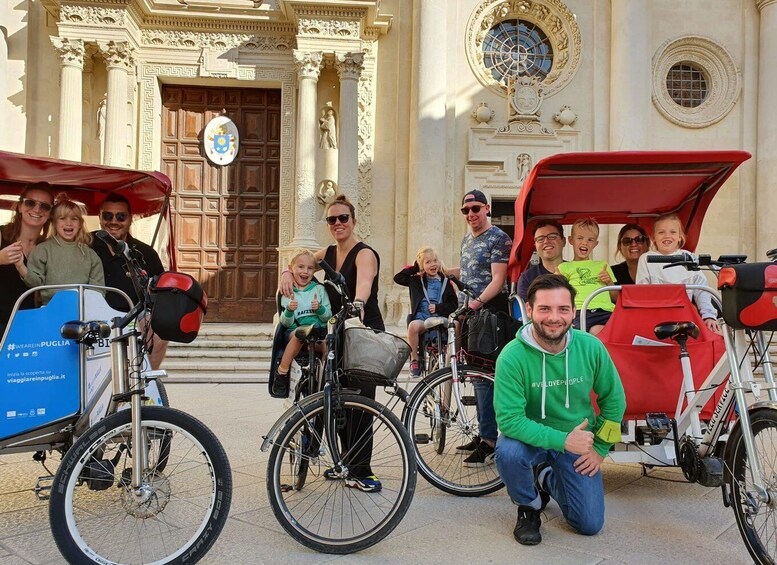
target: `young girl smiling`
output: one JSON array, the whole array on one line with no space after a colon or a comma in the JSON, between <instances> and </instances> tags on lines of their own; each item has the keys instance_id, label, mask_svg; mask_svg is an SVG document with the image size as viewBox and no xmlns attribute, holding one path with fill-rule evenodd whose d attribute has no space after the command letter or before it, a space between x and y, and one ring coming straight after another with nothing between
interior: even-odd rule
<instances>
[{"instance_id":1,"label":"young girl smiling","mask_svg":"<svg viewBox=\"0 0 777 565\"><path fill-rule=\"evenodd\" d=\"M84 227L84 212L81 206L60 193L51 212L52 225L49 239L36 246L29 257L25 272L19 271L29 288L44 285L77 284L85 284L104 285L104 274L101 260L90 247L91 235ZM43 304L47 304L57 290L42 290L40 293Z\"/></svg>"},{"instance_id":2,"label":"young girl smiling","mask_svg":"<svg viewBox=\"0 0 777 565\"><path fill-rule=\"evenodd\" d=\"M690 253L682 248L685 242L685 234L679 217L675 214L665 214L658 217L654 223L652 237L656 251L651 251L644 254L639 258L636 279L636 284L667 284L708 285L706 277L700 271L690 271L680 266L664 269L665 264L657 263L648 263L647 258L652 255L669 255L685 253ZM689 291L688 296L692 298L702 317L706 326L711 330L717 333L721 333L720 327L717 321L717 313L713 305L709 293L699 290Z\"/></svg>"}]
</instances>

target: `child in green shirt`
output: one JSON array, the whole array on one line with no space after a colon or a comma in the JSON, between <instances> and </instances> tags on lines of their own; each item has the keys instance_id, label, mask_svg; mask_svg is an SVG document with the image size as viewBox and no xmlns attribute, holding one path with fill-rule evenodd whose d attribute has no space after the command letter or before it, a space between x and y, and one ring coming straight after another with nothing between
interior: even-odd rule
<instances>
[{"instance_id":1,"label":"child in green shirt","mask_svg":"<svg viewBox=\"0 0 777 565\"><path fill-rule=\"evenodd\" d=\"M558 272L564 276L577 291L575 301L576 313L574 323L575 328L580 329L580 314L584 302L596 289L613 284L614 276L610 267L606 261L600 261L589 259L598 242L599 227L597 222L592 218L575 220L568 240L574 251L574 257L571 262L563 263L558 266ZM614 309L615 291L611 293L602 293L598 295L589 303L586 312L586 330L593 335L598 334L604 327Z\"/></svg>"}]
</instances>

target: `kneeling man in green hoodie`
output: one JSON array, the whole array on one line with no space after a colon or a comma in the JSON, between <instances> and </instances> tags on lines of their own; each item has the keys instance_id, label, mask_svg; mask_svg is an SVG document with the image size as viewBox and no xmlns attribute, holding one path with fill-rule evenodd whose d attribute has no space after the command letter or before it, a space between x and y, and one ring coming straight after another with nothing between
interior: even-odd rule
<instances>
[{"instance_id":1,"label":"kneeling man in green hoodie","mask_svg":"<svg viewBox=\"0 0 777 565\"><path fill-rule=\"evenodd\" d=\"M600 467L612 444L620 441L620 424L626 407L623 387L616 369L603 344L594 336L571 328L575 315L575 290L562 275L540 275L532 282L527 293L527 315L531 321L520 329L515 339L504 348L496 364L494 404L500 434L496 446L496 464L512 501L518 506L518 518L513 535L522 545L535 545L541 543L540 514L551 498L556 500L569 524L580 534L593 535L600 531L604 522L604 496ZM592 390L596 395L600 414L596 416L591 398Z\"/></svg>"}]
</instances>

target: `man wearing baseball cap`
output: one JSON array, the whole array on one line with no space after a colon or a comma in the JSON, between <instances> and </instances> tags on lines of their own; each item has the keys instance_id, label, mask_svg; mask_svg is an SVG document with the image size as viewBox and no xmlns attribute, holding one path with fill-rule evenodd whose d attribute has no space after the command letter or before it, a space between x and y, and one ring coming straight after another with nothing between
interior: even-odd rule
<instances>
[{"instance_id":1,"label":"man wearing baseball cap","mask_svg":"<svg viewBox=\"0 0 777 565\"><path fill-rule=\"evenodd\" d=\"M461 260L459 269L449 269L453 274L457 274L461 281L473 289L477 298L470 301L470 307L477 309L485 307L493 311L508 311L507 289L506 285L507 269L512 243L508 235L490 222L490 207L487 197L482 191L476 189L468 192L463 197L461 211L468 224L468 232L461 242ZM467 444L457 447L461 451L472 451L463 463L468 467L478 467L494 464L494 448L498 434L493 404L493 385L476 381L475 386L480 435Z\"/></svg>"}]
</instances>

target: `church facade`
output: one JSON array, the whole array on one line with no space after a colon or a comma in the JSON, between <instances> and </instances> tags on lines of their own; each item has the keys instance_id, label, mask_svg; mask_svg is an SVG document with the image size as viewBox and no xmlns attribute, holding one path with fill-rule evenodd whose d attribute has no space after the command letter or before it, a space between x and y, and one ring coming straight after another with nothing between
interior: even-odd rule
<instances>
[{"instance_id":1,"label":"church facade","mask_svg":"<svg viewBox=\"0 0 777 565\"><path fill-rule=\"evenodd\" d=\"M667 149L743 149L754 154L726 183L707 215L699 250L761 257L777 243L777 197L771 186L777 176L777 127L771 111L777 78L777 0L765 0L143 0L0 0L0 149L163 172L173 180L174 237L178 267L202 281L213 303L209 321L261 321L273 317L278 272L291 248L324 246L331 241L322 218L327 204L338 194L345 194L357 207L357 234L380 252L382 304L389 322L400 323L406 289L393 286L392 277L425 244L438 248L447 264L458 265L458 246L466 227L458 210L463 193L477 187L492 199L493 222L512 234L514 200L527 173L538 160L558 152ZM613 229L600 235L599 257L608 258L615 246Z\"/></svg>"}]
</instances>

